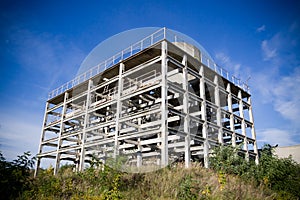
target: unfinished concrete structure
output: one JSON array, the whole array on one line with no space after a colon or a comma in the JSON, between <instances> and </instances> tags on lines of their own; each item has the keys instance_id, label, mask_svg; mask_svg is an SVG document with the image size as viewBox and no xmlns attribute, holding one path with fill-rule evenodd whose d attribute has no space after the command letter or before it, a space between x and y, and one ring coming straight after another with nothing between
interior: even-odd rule
<instances>
[{"instance_id":1,"label":"unfinished concrete structure","mask_svg":"<svg viewBox=\"0 0 300 200\"><path fill-rule=\"evenodd\" d=\"M212 59L202 50L186 42L169 29L163 28L117 54L57 89L51 92L47 101L37 160L36 174L43 160L52 159L56 174L63 160L71 161L77 171L84 170L95 157L104 163L111 159L121 158L125 171L140 171L163 167L175 161L184 161L186 168L190 166L191 161L201 161L207 168L209 154L212 148L217 145L224 144L236 145L243 143L240 153L247 159L258 160L256 140L250 95L248 86L214 63Z\"/></svg>"}]
</instances>

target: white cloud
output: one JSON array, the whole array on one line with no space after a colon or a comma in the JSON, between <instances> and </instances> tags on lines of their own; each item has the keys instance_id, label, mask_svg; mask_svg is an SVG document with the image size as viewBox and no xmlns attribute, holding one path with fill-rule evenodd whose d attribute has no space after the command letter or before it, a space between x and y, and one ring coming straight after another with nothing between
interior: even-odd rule
<instances>
[{"instance_id":1,"label":"white cloud","mask_svg":"<svg viewBox=\"0 0 300 200\"><path fill-rule=\"evenodd\" d=\"M290 120L296 124L300 127L298 120L300 113L300 67L299 67L294 70L290 76L285 76L281 78L283 79L276 81L273 89L272 92L274 100L274 109L280 113L285 118Z\"/></svg>"},{"instance_id":2,"label":"white cloud","mask_svg":"<svg viewBox=\"0 0 300 200\"><path fill-rule=\"evenodd\" d=\"M264 25L261 26L256 29L257 32L262 32L266 30L266 26Z\"/></svg>"},{"instance_id":3,"label":"white cloud","mask_svg":"<svg viewBox=\"0 0 300 200\"><path fill-rule=\"evenodd\" d=\"M21 85L31 89L25 96L20 95L25 92L20 89L18 97L10 94L2 94L10 96L10 100L14 103L13 107L6 106L11 102L3 102L0 114L0 149L4 154L5 158L10 160L14 159L19 155L26 151L30 151L34 154L37 154L41 129L43 111L41 108L45 103L46 93L63 83L72 79L76 73L85 54L71 41L60 35L56 35L48 33L38 33L15 27L10 27L11 34L7 37L7 41L10 45L7 47L18 65L14 67L19 67L20 77L24 74L33 74L32 78L24 78ZM7 85L8 89L12 85ZM7 90L10 92L13 90ZM42 97L36 97L40 95Z\"/></svg>"},{"instance_id":4,"label":"white cloud","mask_svg":"<svg viewBox=\"0 0 300 200\"><path fill-rule=\"evenodd\" d=\"M293 32L297 31L297 30L299 27L299 25L297 21L296 21L292 23L289 28L289 32Z\"/></svg>"},{"instance_id":5,"label":"white cloud","mask_svg":"<svg viewBox=\"0 0 300 200\"><path fill-rule=\"evenodd\" d=\"M259 130L255 131L258 133L257 138L258 136L257 140L259 144L259 146L261 146L266 143L273 145L279 144L277 145L281 146L288 146L297 144L300 141L295 141L294 137L292 137L296 134L287 130L283 130L275 128L269 128L267 129Z\"/></svg>"},{"instance_id":6,"label":"white cloud","mask_svg":"<svg viewBox=\"0 0 300 200\"><path fill-rule=\"evenodd\" d=\"M300 128L300 124L298 121L300 114L300 67L294 69L289 75L280 75L276 74L276 70L272 71L272 70L268 73L261 72L254 77L254 82L259 83L254 85L255 89L261 93L262 97L260 100L264 103L271 103L275 111L279 113L284 118L288 120L296 127Z\"/></svg>"},{"instance_id":7,"label":"white cloud","mask_svg":"<svg viewBox=\"0 0 300 200\"><path fill-rule=\"evenodd\" d=\"M6 159L10 160L14 159L19 155L23 154L23 152L30 151L34 156L38 150L39 139L40 137L41 125L40 121L37 116L33 116L31 112L26 114L21 112L15 113L12 115L8 115L8 113L3 113L3 111L0 115L0 125L1 123L0 132L0 147Z\"/></svg>"},{"instance_id":8,"label":"white cloud","mask_svg":"<svg viewBox=\"0 0 300 200\"><path fill-rule=\"evenodd\" d=\"M258 141L267 143L276 144L283 146L296 144L300 142L300 125L299 121L300 111L300 61L298 51L299 53L299 34L296 34L296 29L298 29L297 23L293 23L290 27L283 30L275 34L271 37L262 41L261 48L264 61L271 61L269 62L264 62L265 66L253 73L254 84L253 85L253 90L260 92L254 95L257 97L257 104L262 103L265 105L260 105L262 109L258 111L269 118L265 120L275 128L268 128L261 130L257 130ZM270 117L269 115L275 115Z\"/></svg>"},{"instance_id":9,"label":"white cloud","mask_svg":"<svg viewBox=\"0 0 300 200\"><path fill-rule=\"evenodd\" d=\"M16 27L12 28L12 32L13 31L10 37L14 55L19 64L25 68L26 70L41 74L47 81L44 82L49 85L41 86L48 89L52 89L52 87L58 87L57 83L63 83L63 81L67 81L75 76L76 72L78 69L85 55L72 41L68 41L64 36L59 35L55 35L48 33L36 33L23 29Z\"/></svg>"},{"instance_id":10,"label":"white cloud","mask_svg":"<svg viewBox=\"0 0 300 200\"><path fill-rule=\"evenodd\" d=\"M275 48L270 47L269 41L268 40L264 40L263 42L262 40L261 47L263 54L263 59L266 61L270 60L275 57L277 56L277 49Z\"/></svg>"},{"instance_id":11,"label":"white cloud","mask_svg":"<svg viewBox=\"0 0 300 200\"><path fill-rule=\"evenodd\" d=\"M238 77L240 76L241 68L241 64L234 62L233 62L229 56L222 52L220 52L215 55L215 56L217 60L221 65L222 66L224 66L226 70L228 70L231 74L232 72L234 76Z\"/></svg>"}]
</instances>

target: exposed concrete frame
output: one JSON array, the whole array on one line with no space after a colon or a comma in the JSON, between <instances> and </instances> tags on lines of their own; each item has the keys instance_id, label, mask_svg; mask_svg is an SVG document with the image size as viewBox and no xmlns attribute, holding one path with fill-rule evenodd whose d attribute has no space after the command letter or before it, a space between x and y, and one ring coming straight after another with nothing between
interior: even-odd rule
<instances>
[{"instance_id":1,"label":"exposed concrete frame","mask_svg":"<svg viewBox=\"0 0 300 200\"><path fill-rule=\"evenodd\" d=\"M258 156L252 108L250 94L238 87L203 64L201 54L199 59L192 56L183 49L165 39L156 44L158 51L152 51L153 55L148 53L138 55L127 60L122 60L110 71L104 71L104 78L90 79L77 87L78 91L74 92L70 90L65 92L61 95L47 101L41 135L35 176L41 164L41 160L45 158L54 158L54 174L58 172L62 160L74 161L75 171L83 171L90 163L92 154L96 155L104 164L109 156L116 159L122 152L122 156L128 156L127 162L139 169L156 159L156 166L165 167L178 158L181 153L186 168L190 167L192 160L196 158L203 162L204 167L209 167L209 156L214 145L228 145L236 146L243 142L242 152L247 160L251 158L258 164ZM139 72L147 73L154 69L154 77L138 77ZM188 90L191 86L198 89L197 93L193 93ZM197 124L199 130L192 132L193 124ZM246 132L246 127L251 128L251 138ZM199 106L199 111L190 109L190 106ZM248 110L249 115L246 121L244 109ZM249 150L248 143L253 144L253 149ZM214 91L206 97L209 90ZM59 120L49 121L51 117ZM56 150L47 150L51 148L56 146ZM152 47L143 51L151 51ZM172 49L178 53L173 55ZM222 98L227 97L221 101L221 92ZM46 133L51 135L46 137Z\"/></svg>"}]
</instances>

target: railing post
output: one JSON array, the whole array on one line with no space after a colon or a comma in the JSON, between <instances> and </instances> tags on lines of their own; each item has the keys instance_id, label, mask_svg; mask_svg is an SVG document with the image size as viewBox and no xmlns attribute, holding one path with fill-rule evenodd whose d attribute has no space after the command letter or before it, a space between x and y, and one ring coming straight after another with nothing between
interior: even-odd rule
<instances>
[{"instance_id":1,"label":"railing post","mask_svg":"<svg viewBox=\"0 0 300 200\"><path fill-rule=\"evenodd\" d=\"M153 45L153 33L151 36L151 45Z\"/></svg>"}]
</instances>

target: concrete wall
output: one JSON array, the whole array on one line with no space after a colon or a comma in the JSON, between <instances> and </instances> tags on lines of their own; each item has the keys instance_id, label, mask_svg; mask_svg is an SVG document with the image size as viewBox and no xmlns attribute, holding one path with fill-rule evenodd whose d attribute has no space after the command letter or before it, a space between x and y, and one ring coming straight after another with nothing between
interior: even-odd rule
<instances>
[{"instance_id":1,"label":"concrete wall","mask_svg":"<svg viewBox=\"0 0 300 200\"><path fill-rule=\"evenodd\" d=\"M300 143L299 145L289 146L281 147L277 147L275 150L275 154L278 155L279 158L286 158L290 156L291 155L293 159L294 160L298 163L300 164Z\"/></svg>"}]
</instances>

